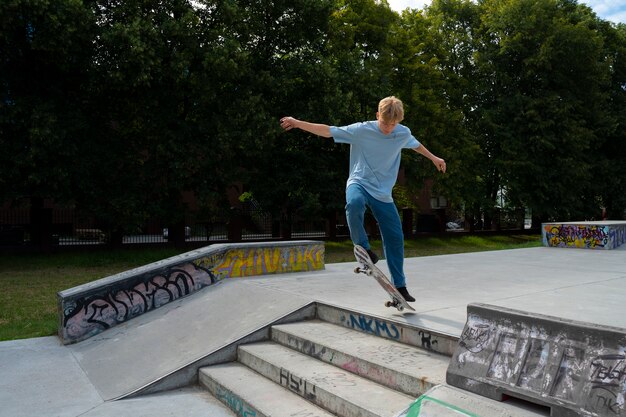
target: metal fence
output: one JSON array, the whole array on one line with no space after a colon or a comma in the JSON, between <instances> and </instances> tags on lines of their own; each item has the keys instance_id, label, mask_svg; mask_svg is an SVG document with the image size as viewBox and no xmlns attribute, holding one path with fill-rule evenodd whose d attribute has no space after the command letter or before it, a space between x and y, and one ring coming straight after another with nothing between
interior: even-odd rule
<instances>
[{"instance_id":1,"label":"metal fence","mask_svg":"<svg viewBox=\"0 0 626 417\"><path fill-rule=\"evenodd\" d=\"M218 219L208 222L195 221L190 218L183 225L179 225L178 233L174 233L162 219L152 219L134 230L116 236L97 223L94 218L84 215L74 208L46 207L34 210L30 207L14 207L0 206L0 249L37 247L77 247L107 245L159 244L185 244L191 246L201 246L206 244L248 241L301 239L349 239L349 233L344 212L338 212L333 216L323 219L314 219L294 218L277 220L254 204L246 204L233 211L227 219ZM445 211L441 210L426 214L418 214L412 210L405 209L400 211L404 233L406 238L425 233L460 232L466 229L461 220L456 222L447 222ZM378 237L379 231L375 220L369 213L366 217L366 229L371 237ZM520 230L519 225L510 228Z\"/></svg>"},{"instance_id":2,"label":"metal fence","mask_svg":"<svg viewBox=\"0 0 626 417\"><path fill-rule=\"evenodd\" d=\"M174 234L165 221L158 219L151 219L144 225L117 237L118 242L112 242L112 233L97 223L94 218L82 215L78 210L71 208L44 208L36 214L29 208L5 208L0 208L0 247L55 246L69 247L67 246L105 245L115 243L124 245L141 244L166 244L174 242ZM328 220L311 220L296 218L289 220L276 221L269 213L255 207L247 206L236 211L227 219L219 219L209 222L200 222L189 220L184 223L184 238L179 238L177 243L198 244L237 241L247 241L322 238L342 236L342 229L337 233L329 233Z\"/></svg>"}]
</instances>

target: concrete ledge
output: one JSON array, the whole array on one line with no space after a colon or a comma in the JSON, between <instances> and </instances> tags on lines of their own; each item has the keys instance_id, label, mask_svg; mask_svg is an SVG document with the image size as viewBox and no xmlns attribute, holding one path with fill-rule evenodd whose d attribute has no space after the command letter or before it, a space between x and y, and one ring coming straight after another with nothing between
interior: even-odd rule
<instances>
[{"instance_id":1,"label":"concrete ledge","mask_svg":"<svg viewBox=\"0 0 626 417\"><path fill-rule=\"evenodd\" d=\"M317 317L321 320L361 332L403 343L448 356L452 356L458 343L458 338L452 335L423 328L404 322L367 314L346 309L336 306L318 303Z\"/></svg>"},{"instance_id":2,"label":"concrete ledge","mask_svg":"<svg viewBox=\"0 0 626 417\"><path fill-rule=\"evenodd\" d=\"M626 392L626 329L590 324L481 304L469 304L467 321L455 353L447 370L446 383L500 401L509 396L551 408L551 416L603 416L624 415L626 411L624 403Z\"/></svg>"},{"instance_id":3,"label":"concrete ledge","mask_svg":"<svg viewBox=\"0 0 626 417\"><path fill-rule=\"evenodd\" d=\"M212 245L69 289L57 293L59 324L58 335L64 344L79 342L112 327L213 284L223 279L282 273L310 271L324 269L324 243L315 241L292 241L284 242Z\"/></svg>"},{"instance_id":4,"label":"concrete ledge","mask_svg":"<svg viewBox=\"0 0 626 417\"><path fill-rule=\"evenodd\" d=\"M542 237L543 245L549 247L565 247L595 249L615 249L626 242L626 221L609 221L587 222L568 222L542 223Z\"/></svg>"}]
</instances>

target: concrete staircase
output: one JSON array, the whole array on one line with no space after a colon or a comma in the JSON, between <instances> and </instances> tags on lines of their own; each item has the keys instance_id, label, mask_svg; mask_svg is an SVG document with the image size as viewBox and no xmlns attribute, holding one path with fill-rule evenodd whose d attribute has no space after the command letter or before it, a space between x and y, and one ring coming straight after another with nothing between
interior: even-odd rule
<instances>
[{"instance_id":1,"label":"concrete staircase","mask_svg":"<svg viewBox=\"0 0 626 417\"><path fill-rule=\"evenodd\" d=\"M236 362L200 368L199 382L240 417L257 416L296 416L387 417L394 416L407 408L417 397L436 385L444 383L450 357L320 320L314 320L271 326L271 340L239 346Z\"/></svg>"}]
</instances>

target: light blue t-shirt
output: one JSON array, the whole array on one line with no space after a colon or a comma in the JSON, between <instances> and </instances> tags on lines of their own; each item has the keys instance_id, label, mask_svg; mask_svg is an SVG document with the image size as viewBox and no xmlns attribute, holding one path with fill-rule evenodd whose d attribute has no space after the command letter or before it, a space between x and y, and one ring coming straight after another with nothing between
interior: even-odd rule
<instances>
[{"instance_id":1,"label":"light blue t-shirt","mask_svg":"<svg viewBox=\"0 0 626 417\"><path fill-rule=\"evenodd\" d=\"M397 178L401 160L400 156L402 149L411 149L420 147L420 143L411 133L410 129L403 125L398 124L389 135L385 135L379 130L378 121L368 121L341 127L331 126L330 132L336 143L346 143L351 145L350 156L350 172L346 187L355 183L361 185L371 195L378 200L384 202L393 202L392 195L392 190Z\"/></svg>"}]
</instances>

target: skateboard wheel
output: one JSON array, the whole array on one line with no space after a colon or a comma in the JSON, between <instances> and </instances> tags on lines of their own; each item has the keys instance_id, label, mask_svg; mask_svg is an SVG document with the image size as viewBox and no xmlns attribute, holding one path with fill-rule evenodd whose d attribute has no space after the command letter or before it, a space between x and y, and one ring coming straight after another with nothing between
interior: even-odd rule
<instances>
[{"instance_id":1,"label":"skateboard wheel","mask_svg":"<svg viewBox=\"0 0 626 417\"><path fill-rule=\"evenodd\" d=\"M402 312L404 310L404 306L400 305L397 306L398 311Z\"/></svg>"},{"instance_id":2,"label":"skateboard wheel","mask_svg":"<svg viewBox=\"0 0 626 417\"><path fill-rule=\"evenodd\" d=\"M393 302L387 301L384 305L389 308L390 307L394 304L391 303Z\"/></svg>"},{"instance_id":3,"label":"skateboard wheel","mask_svg":"<svg viewBox=\"0 0 626 417\"><path fill-rule=\"evenodd\" d=\"M356 267L354 270L354 273L358 273L357 274L361 272L361 271L360 267Z\"/></svg>"}]
</instances>

